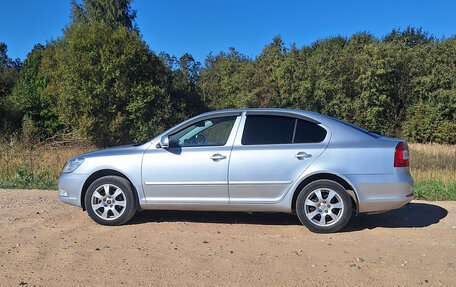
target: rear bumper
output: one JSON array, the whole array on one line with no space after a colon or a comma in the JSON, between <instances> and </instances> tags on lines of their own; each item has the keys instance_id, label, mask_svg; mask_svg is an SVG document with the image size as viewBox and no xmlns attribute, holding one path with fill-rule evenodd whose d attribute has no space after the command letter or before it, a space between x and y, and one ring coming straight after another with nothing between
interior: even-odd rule
<instances>
[{"instance_id":1,"label":"rear bumper","mask_svg":"<svg viewBox=\"0 0 456 287\"><path fill-rule=\"evenodd\" d=\"M59 197L62 202L81 207L81 193L83 185L87 177L86 175L73 173L66 173L68 174L63 174L59 177L58 186L59 193Z\"/></svg>"},{"instance_id":2,"label":"rear bumper","mask_svg":"<svg viewBox=\"0 0 456 287\"><path fill-rule=\"evenodd\" d=\"M358 198L358 209L359 213L376 212L385 211L399 208L410 202L413 196L413 180L409 173L397 173L393 174L358 175L348 175L347 177L353 184L356 190Z\"/></svg>"}]
</instances>

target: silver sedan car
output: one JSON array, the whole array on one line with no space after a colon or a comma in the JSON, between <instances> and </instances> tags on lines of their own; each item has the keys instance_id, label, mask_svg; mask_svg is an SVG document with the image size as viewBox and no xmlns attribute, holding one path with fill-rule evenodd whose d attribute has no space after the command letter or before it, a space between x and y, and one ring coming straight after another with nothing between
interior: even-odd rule
<instances>
[{"instance_id":1,"label":"silver sedan car","mask_svg":"<svg viewBox=\"0 0 456 287\"><path fill-rule=\"evenodd\" d=\"M120 225L129 221L138 210L182 210L215 211L276 212L295 213L303 224L315 232L335 232L344 227L349 221L353 213L374 213L402 207L413 198L413 181L409 172L408 146L404 140L387 138L334 118L307 111L279 109L242 109L210 112L194 117L166 131L144 144L117 147L88 153L71 158L64 166L58 185L60 198L63 202L82 207L95 222L107 225Z\"/></svg>"}]
</instances>

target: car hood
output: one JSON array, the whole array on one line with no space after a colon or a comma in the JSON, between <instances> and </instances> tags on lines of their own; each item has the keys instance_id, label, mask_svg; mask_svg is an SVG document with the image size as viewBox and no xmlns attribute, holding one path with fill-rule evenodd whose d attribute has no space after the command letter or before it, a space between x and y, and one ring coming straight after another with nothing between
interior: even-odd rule
<instances>
[{"instance_id":1,"label":"car hood","mask_svg":"<svg viewBox=\"0 0 456 287\"><path fill-rule=\"evenodd\" d=\"M90 158L96 157L113 156L131 154L136 152L142 150L139 146L131 144L132 145L126 145L113 147L105 149L95 151L83 154L77 157Z\"/></svg>"}]
</instances>

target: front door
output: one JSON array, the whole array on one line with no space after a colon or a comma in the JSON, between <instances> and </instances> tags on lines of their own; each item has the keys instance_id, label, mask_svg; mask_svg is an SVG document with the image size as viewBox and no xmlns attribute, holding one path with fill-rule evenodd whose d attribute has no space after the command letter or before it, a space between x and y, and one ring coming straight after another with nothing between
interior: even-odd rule
<instances>
[{"instance_id":1,"label":"front door","mask_svg":"<svg viewBox=\"0 0 456 287\"><path fill-rule=\"evenodd\" d=\"M233 127L239 125L240 117L230 116L228 117L220 117L203 120L185 127L169 136L170 147L165 149L160 147L152 146L147 150L143 158L142 171L143 186L147 203L172 203L225 204L229 202L228 193L228 167L234 136Z\"/></svg>"}]
</instances>

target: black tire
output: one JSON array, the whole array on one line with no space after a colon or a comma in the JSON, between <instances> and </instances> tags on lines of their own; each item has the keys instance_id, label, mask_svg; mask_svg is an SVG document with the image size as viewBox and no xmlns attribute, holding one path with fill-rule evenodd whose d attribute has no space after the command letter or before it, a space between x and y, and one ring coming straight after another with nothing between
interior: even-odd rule
<instances>
[{"instance_id":1,"label":"black tire","mask_svg":"<svg viewBox=\"0 0 456 287\"><path fill-rule=\"evenodd\" d=\"M85 195L85 206L89 216L96 222L100 224L114 226L121 225L129 221L135 214L137 207L137 202L133 187L127 179L117 176L104 176L94 181L89 187ZM104 193L107 185L108 194ZM117 195L116 194L120 188L121 193ZM100 196L104 199L99 198ZM117 216L114 212L118 214Z\"/></svg>"},{"instance_id":2,"label":"black tire","mask_svg":"<svg viewBox=\"0 0 456 287\"><path fill-rule=\"evenodd\" d=\"M302 224L306 226L310 230L317 233L329 233L336 232L346 226L350 219L352 214L352 206L351 197L341 185L336 182L328 180L318 180L309 184L302 189L297 198L296 205L296 212L298 217ZM334 194L329 201L327 200L331 193L332 190ZM306 204L307 198L311 201Z\"/></svg>"}]
</instances>

